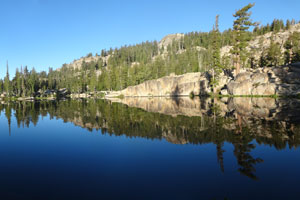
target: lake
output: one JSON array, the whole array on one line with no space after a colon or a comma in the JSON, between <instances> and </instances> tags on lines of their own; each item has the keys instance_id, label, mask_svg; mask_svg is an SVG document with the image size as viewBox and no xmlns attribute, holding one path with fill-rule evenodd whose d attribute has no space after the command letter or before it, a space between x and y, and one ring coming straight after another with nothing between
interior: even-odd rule
<instances>
[{"instance_id":1,"label":"lake","mask_svg":"<svg viewBox=\"0 0 300 200\"><path fill-rule=\"evenodd\" d=\"M300 165L300 99L246 98L223 99L157 98L126 98L111 100L80 100L21 102L0 102L0 115L1 130L0 139L0 187L2 199L175 199L300 199Z\"/></svg>"}]
</instances>

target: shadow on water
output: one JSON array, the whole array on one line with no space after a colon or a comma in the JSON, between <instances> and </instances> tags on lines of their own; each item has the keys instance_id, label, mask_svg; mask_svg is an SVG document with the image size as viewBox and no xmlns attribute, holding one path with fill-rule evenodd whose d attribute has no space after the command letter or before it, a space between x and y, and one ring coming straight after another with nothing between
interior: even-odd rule
<instances>
[{"instance_id":1,"label":"shadow on water","mask_svg":"<svg viewBox=\"0 0 300 200\"><path fill-rule=\"evenodd\" d=\"M124 98L118 103L114 103L102 100L83 100L27 102L12 102L0 104L0 113L4 111L9 127L9 134L11 134L11 122L13 115L16 119L18 126L29 126L30 124L37 125L40 116L47 116L59 118L66 122L71 122L75 125L91 130L101 130L101 134L107 134L119 136L124 134L128 137L140 137L150 139L164 139L170 143L179 144L197 144L197 145L209 143L216 144L217 160L220 166L222 172L226 171L224 164L224 152L223 147L225 142L232 144L234 148L233 153L236 158L240 173L254 180L259 179L255 174L255 166L264 160L261 158L256 158L250 153L256 148L255 143L273 146L279 150L287 147L292 148L297 148L300 143L300 101L295 99L278 100L271 98L229 98L218 100L214 99L184 98L173 98Z\"/></svg>"}]
</instances>

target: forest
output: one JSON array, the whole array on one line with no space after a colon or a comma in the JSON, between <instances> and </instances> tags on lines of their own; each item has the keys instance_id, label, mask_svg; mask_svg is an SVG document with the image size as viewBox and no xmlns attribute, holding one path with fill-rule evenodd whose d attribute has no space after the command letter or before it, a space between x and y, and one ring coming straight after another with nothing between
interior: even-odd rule
<instances>
[{"instance_id":1,"label":"forest","mask_svg":"<svg viewBox=\"0 0 300 200\"><path fill-rule=\"evenodd\" d=\"M215 24L210 32L192 32L184 34L184 36L177 40L173 40L168 46L161 46L158 41L147 41L140 44L125 46L118 48L106 50L101 50L100 55L90 53L84 57L80 67L75 68L68 64L64 64L58 71L51 68L46 71L37 72L34 68L30 69L26 66L17 68L12 79L9 73L9 64L7 63L7 73L3 80L0 80L0 92L1 96L20 97L36 96L38 94L43 94L48 90L57 90L65 88L72 93L81 93L101 91L121 90L129 86L136 85L148 80L155 79L173 74L178 75L190 72L199 72L212 71L215 75L211 82L212 85L217 84L218 74L227 69L239 72L240 68L249 68L268 67L284 65L300 61L300 32L294 32L290 34L288 39L284 45L284 53L282 53L280 45L272 40L266 51L262 52L259 59L251 58L252 52L246 50L249 41L254 38L269 33L275 34L279 32L289 30L293 25L300 23L294 19L285 21L274 19L272 23L264 25L260 25L250 19L251 15L249 11L255 4L250 4L234 13L235 20L232 27L222 32L219 31L218 24L218 20L219 16L217 14ZM232 46L231 56L221 56L220 49L226 46ZM89 58L97 58L89 62L84 61Z\"/></svg>"}]
</instances>

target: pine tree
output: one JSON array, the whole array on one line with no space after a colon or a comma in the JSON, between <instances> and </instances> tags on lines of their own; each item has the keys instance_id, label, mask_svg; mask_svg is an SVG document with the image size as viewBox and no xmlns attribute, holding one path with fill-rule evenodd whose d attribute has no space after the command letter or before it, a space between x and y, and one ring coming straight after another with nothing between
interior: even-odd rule
<instances>
[{"instance_id":1,"label":"pine tree","mask_svg":"<svg viewBox=\"0 0 300 200\"><path fill-rule=\"evenodd\" d=\"M286 23L286 30L289 30L291 26L291 24L290 20L287 20Z\"/></svg>"},{"instance_id":2,"label":"pine tree","mask_svg":"<svg viewBox=\"0 0 300 200\"><path fill-rule=\"evenodd\" d=\"M34 68L33 68L30 73L29 75L28 84L29 82L29 87L30 95L34 95L37 90L37 84L38 86L37 81L38 81L37 78L37 74Z\"/></svg>"},{"instance_id":3,"label":"pine tree","mask_svg":"<svg viewBox=\"0 0 300 200\"><path fill-rule=\"evenodd\" d=\"M97 82L97 75L95 71L93 70L90 71L89 80L89 86L88 88L90 92L94 92L96 88Z\"/></svg>"},{"instance_id":4,"label":"pine tree","mask_svg":"<svg viewBox=\"0 0 300 200\"><path fill-rule=\"evenodd\" d=\"M216 93L215 89L218 84L217 80L219 75L222 71L221 61L220 54L220 48L221 36L219 31L219 27L218 23L219 19L219 15L217 15L215 20L215 24L213 28L212 35L212 77L211 84L213 88L213 93Z\"/></svg>"},{"instance_id":5,"label":"pine tree","mask_svg":"<svg viewBox=\"0 0 300 200\"><path fill-rule=\"evenodd\" d=\"M272 36L270 45L268 49L267 50L266 60L267 62L267 66L275 66L279 65L281 58L281 52L280 45L274 41L274 37Z\"/></svg>"},{"instance_id":6,"label":"pine tree","mask_svg":"<svg viewBox=\"0 0 300 200\"><path fill-rule=\"evenodd\" d=\"M10 82L9 73L8 60L7 62L7 71L6 76L4 80L4 89L6 93L7 96L11 95L10 94Z\"/></svg>"},{"instance_id":7,"label":"pine tree","mask_svg":"<svg viewBox=\"0 0 300 200\"><path fill-rule=\"evenodd\" d=\"M0 79L0 94L3 93L3 81L4 80Z\"/></svg>"},{"instance_id":8,"label":"pine tree","mask_svg":"<svg viewBox=\"0 0 300 200\"><path fill-rule=\"evenodd\" d=\"M239 10L233 15L236 19L234 22L233 26L234 38L234 44L231 53L234 55L236 72L237 75L240 71L241 61L245 61L247 54L246 48L250 39L247 34L247 31L251 25L252 26L256 25L256 23L254 23L250 20L251 12L247 12L255 5L253 4L248 4L248 5Z\"/></svg>"},{"instance_id":9,"label":"pine tree","mask_svg":"<svg viewBox=\"0 0 300 200\"><path fill-rule=\"evenodd\" d=\"M299 62L300 60L300 33L298 32L293 32L289 37L287 41L285 42L284 46L286 50L285 53L285 63L288 64L292 63L293 62Z\"/></svg>"},{"instance_id":10,"label":"pine tree","mask_svg":"<svg viewBox=\"0 0 300 200\"><path fill-rule=\"evenodd\" d=\"M25 82L24 73L21 65L21 95L23 98L26 94L25 88L26 90L25 86Z\"/></svg>"},{"instance_id":11,"label":"pine tree","mask_svg":"<svg viewBox=\"0 0 300 200\"><path fill-rule=\"evenodd\" d=\"M120 78L121 84L120 82L121 88L119 89L123 90L122 89L126 88L128 83L127 84L128 79L127 81L128 77L128 66L123 66L121 69L121 74Z\"/></svg>"},{"instance_id":12,"label":"pine tree","mask_svg":"<svg viewBox=\"0 0 300 200\"><path fill-rule=\"evenodd\" d=\"M21 81L19 69L18 68L16 69L15 78L14 77L16 84L16 92L17 96L20 96L21 94Z\"/></svg>"}]
</instances>

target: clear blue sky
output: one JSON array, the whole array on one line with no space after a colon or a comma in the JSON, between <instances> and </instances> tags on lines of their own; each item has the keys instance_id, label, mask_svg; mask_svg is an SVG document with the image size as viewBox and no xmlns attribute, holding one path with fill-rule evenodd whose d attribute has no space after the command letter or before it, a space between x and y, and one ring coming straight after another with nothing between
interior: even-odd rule
<instances>
[{"instance_id":1,"label":"clear blue sky","mask_svg":"<svg viewBox=\"0 0 300 200\"><path fill-rule=\"evenodd\" d=\"M171 33L184 33L194 31L209 31L212 27L216 14L220 14L220 30L231 28L233 19L232 14L238 9L251 2L257 3L252 10L252 19L265 24L276 18L287 20L292 18L299 19L300 0L258 0L254 1L238 0L135 0L30 0L0 0L0 78L4 77L6 70L6 59L9 63L11 78L15 71L16 67L27 65L30 69L34 66L38 71L47 70L49 66L55 68L59 67L64 63L68 63L90 52L94 54L104 49L119 47L126 44L133 44L148 40L159 40L164 36Z\"/></svg>"}]
</instances>

